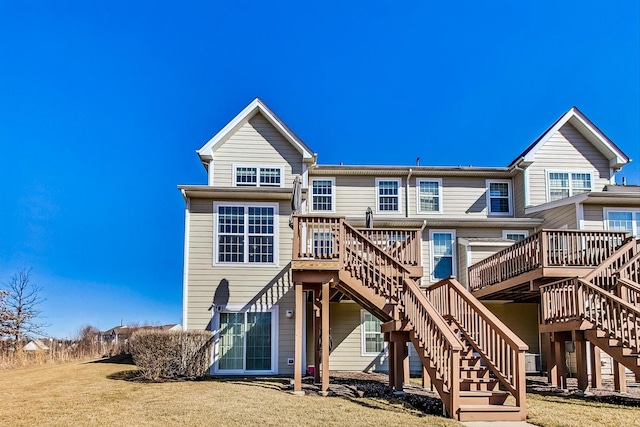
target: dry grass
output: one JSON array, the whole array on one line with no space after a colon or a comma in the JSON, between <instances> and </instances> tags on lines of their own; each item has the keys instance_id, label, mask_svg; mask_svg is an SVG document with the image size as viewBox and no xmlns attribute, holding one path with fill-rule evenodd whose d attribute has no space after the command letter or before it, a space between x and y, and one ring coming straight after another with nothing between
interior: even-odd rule
<instances>
[{"instance_id":1,"label":"dry grass","mask_svg":"<svg viewBox=\"0 0 640 427\"><path fill-rule=\"evenodd\" d=\"M616 405L589 400L574 396L549 395L529 393L527 397L527 421L540 426L555 427L609 426L613 427L632 426L640 426L640 407Z\"/></svg>"},{"instance_id":2,"label":"dry grass","mask_svg":"<svg viewBox=\"0 0 640 427\"><path fill-rule=\"evenodd\" d=\"M0 379L0 425L29 425L45 424L49 426L86 425L98 426L111 425L161 426L170 425L265 426L298 425L408 425L432 425L443 426L460 425L453 421L440 417L426 416L412 409L380 399L306 396L298 397L283 391L288 379L150 383L140 383L125 380L135 368L131 365L107 363L69 363L65 364L34 367L2 372Z\"/></svg>"}]
</instances>

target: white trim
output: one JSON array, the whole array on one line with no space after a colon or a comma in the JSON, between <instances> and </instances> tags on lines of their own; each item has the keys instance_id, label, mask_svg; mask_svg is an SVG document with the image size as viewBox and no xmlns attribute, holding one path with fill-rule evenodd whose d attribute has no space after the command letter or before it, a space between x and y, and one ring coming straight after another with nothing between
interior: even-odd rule
<instances>
[{"instance_id":1,"label":"white trim","mask_svg":"<svg viewBox=\"0 0 640 427\"><path fill-rule=\"evenodd\" d=\"M267 188L284 188L284 176L285 166L282 164L255 164L233 163L232 166L232 186L239 188L250 188L254 187ZM237 168L256 168L256 185L237 185ZM280 172L280 185L260 185L260 173L261 169L278 169Z\"/></svg>"},{"instance_id":2,"label":"white trim","mask_svg":"<svg viewBox=\"0 0 640 427\"><path fill-rule=\"evenodd\" d=\"M513 203L512 188L512 184L511 180L499 179L487 179L485 183L486 187L486 194L487 216L513 216ZM508 191L508 212L491 212L491 204L490 185L496 183L506 183Z\"/></svg>"},{"instance_id":3,"label":"white trim","mask_svg":"<svg viewBox=\"0 0 640 427\"><path fill-rule=\"evenodd\" d=\"M214 186L214 161L215 160L211 159L208 164L207 173L208 171L208 185L210 186Z\"/></svg>"},{"instance_id":4,"label":"white trim","mask_svg":"<svg viewBox=\"0 0 640 427\"><path fill-rule=\"evenodd\" d=\"M434 269L435 265L434 258L434 254L433 235L437 233L440 234L444 234L446 233L451 234L452 254L452 260L451 275L457 276L457 247L456 230L450 229L429 229L429 245L430 251L429 278L431 282L435 282L441 280L440 278L434 278Z\"/></svg>"},{"instance_id":5,"label":"white trim","mask_svg":"<svg viewBox=\"0 0 640 427\"><path fill-rule=\"evenodd\" d=\"M583 230L584 228L584 208L582 203L575 203L576 212L577 226L578 230Z\"/></svg>"},{"instance_id":6,"label":"white trim","mask_svg":"<svg viewBox=\"0 0 640 427\"><path fill-rule=\"evenodd\" d=\"M303 159L312 161L314 157L312 152L306 144L295 135L266 105L262 100L256 98L248 105L228 123L202 147L197 152L200 157L211 157L221 143L227 140L227 137L238 128L250 120L253 116L259 112L266 117L269 122L303 155Z\"/></svg>"},{"instance_id":7,"label":"white trim","mask_svg":"<svg viewBox=\"0 0 640 427\"><path fill-rule=\"evenodd\" d=\"M213 266L246 267L279 267L279 203L251 202L213 202L213 203ZM249 239L245 238L244 246L245 261L236 263L222 262L218 262L218 208L222 206L242 207L246 208L251 207L272 207L274 210L274 231L273 235L274 239L274 253L273 255L274 259L273 263L266 263L254 262L252 263L248 261L248 251ZM245 221L245 236L248 236L248 221ZM245 209L245 216L248 216L248 209Z\"/></svg>"},{"instance_id":8,"label":"white trim","mask_svg":"<svg viewBox=\"0 0 640 427\"><path fill-rule=\"evenodd\" d=\"M393 215L398 214L402 212L402 178L375 178L375 210L376 214L381 215ZM379 211L379 182L397 182L398 186L398 193L397 197L398 201L398 209L391 211Z\"/></svg>"},{"instance_id":9,"label":"white trim","mask_svg":"<svg viewBox=\"0 0 640 427\"><path fill-rule=\"evenodd\" d=\"M248 307L242 304L229 304L219 311L213 306L211 323L212 327L212 331L214 335L210 374L239 375L245 375L249 374L253 375L274 374L278 374L278 369L279 363L278 357L279 335L279 305L255 305ZM271 370L249 371L244 369L240 370L225 370L221 371L218 369L220 337L220 313L247 313L248 312L270 312L272 316L271 321ZM244 363L246 363L246 354L244 357ZM245 315L245 325L246 323L246 314Z\"/></svg>"},{"instance_id":10,"label":"white trim","mask_svg":"<svg viewBox=\"0 0 640 427\"><path fill-rule=\"evenodd\" d=\"M525 168L523 172L524 186L524 204L525 204L524 208L526 209L531 204L530 197L530 184L529 182L530 178L529 169Z\"/></svg>"},{"instance_id":11,"label":"white trim","mask_svg":"<svg viewBox=\"0 0 640 427\"><path fill-rule=\"evenodd\" d=\"M524 238L526 238L530 235L529 234L528 230L502 230L502 237L506 239L508 239L507 235L510 234L520 234L524 235Z\"/></svg>"},{"instance_id":12,"label":"white trim","mask_svg":"<svg viewBox=\"0 0 640 427\"><path fill-rule=\"evenodd\" d=\"M545 177L546 202L549 203L575 196L576 194L572 194L573 192L571 174L590 174L590 191L594 191L595 181L595 170L573 169L544 169ZM566 174L568 175L568 188L569 192L568 197L566 197L552 201L550 199L550 180L549 176L551 173ZM586 194L584 193L578 193L581 194Z\"/></svg>"},{"instance_id":13,"label":"white trim","mask_svg":"<svg viewBox=\"0 0 640 427\"><path fill-rule=\"evenodd\" d=\"M468 241L469 238L459 237L457 240L459 244L469 248L474 247L502 247L502 248L511 246L513 243L513 241L488 241L484 240Z\"/></svg>"},{"instance_id":14,"label":"white trim","mask_svg":"<svg viewBox=\"0 0 640 427\"><path fill-rule=\"evenodd\" d=\"M589 197L589 193L583 193L581 194L557 200L552 202L548 202L538 205L530 207L525 209L525 215L541 212L546 210L562 206L564 206L576 203L581 203Z\"/></svg>"},{"instance_id":15,"label":"white trim","mask_svg":"<svg viewBox=\"0 0 640 427\"><path fill-rule=\"evenodd\" d=\"M361 356L366 357L373 357L381 355L384 355L387 350L386 341L385 343L383 339L383 349L379 352L366 352L366 333L364 325L365 318L365 314L370 314L373 318L377 319L373 314L364 309L361 309L360 324L361 351ZM378 319L381 325L383 323ZM381 331L380 334L383 335Z\"/></svg>"},{"instance_id":16,"label":"white trim","mask_svg":"<svg viewBox=\"0 0 640 427\"><path fill-rule=\"evenodd\" d=\"M418 214L443 214L443 195L442 193L443 189L442 182L442 178L416 178L415 184L416 194L416 210ZM436 211L422 211L420 208L421 205L420 202L421 193L420 195L420 184L423 182L436 182L438 185L438 196L437 194L438 201L438 205L439 209Z\"/></svg>"},{"instance_id":17,"label":"white trim","mask_svg":"<svg viewBox=\"0 0 640 427\"><path fill-rule=\"evenodd\" d=\"M190 237L189 239L190 231L190 198L186 196L185 205L185 225L183 263L183 304L182 323L184 330L188 330L188 295L189 283L188 279L189 275L189 253Z\"/></svg>"},{"instance_id":18,"label":"white trim","mask_svg":"<svg viewBox=\"0 0 640 427\"><path fill-rule=\"evenodd\" d=\"M609 227L608 212L628 212L632 213L632 228L631 235L636 237L640 237L640 225L638 224L640 221L640 208L613 208L603 207L603 227L605 231L609 231Z\"/></svg>"},{"instance_id":19,"label":"white trim","mask_svg":"<svg viewBox=\"0 0 640 427\"><path fill-rule=\"evenodd\" d=\"M337 202L336 193L336 177L314 177L310 179L307 198L308 200L308 209L310 213L336 213L336 200ZM313 190L313 183L316 181L331 181L331 202L332 210L313 210L313 198L314 197Z\"/></svg>"}]
</instances>

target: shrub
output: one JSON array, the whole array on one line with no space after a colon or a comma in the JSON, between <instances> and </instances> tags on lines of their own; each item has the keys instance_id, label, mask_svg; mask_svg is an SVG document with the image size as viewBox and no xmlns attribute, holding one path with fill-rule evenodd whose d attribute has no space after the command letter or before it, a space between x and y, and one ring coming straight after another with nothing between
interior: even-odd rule
<instances>
[{"instance_id":1,"label":"shrub","mask_svg":"<svg viewBox=\"0 0 640 427\"><path fill-rule=\"evenodd\" d=\"M213 338L213 333L206 331L177 331L141 330L135 332L130 339L130 352L142 378L147 380L156 381L163 379L175 379L179 378L194 379L208 375L211 357L211 346Z\"/></svg>"}]
</instances>

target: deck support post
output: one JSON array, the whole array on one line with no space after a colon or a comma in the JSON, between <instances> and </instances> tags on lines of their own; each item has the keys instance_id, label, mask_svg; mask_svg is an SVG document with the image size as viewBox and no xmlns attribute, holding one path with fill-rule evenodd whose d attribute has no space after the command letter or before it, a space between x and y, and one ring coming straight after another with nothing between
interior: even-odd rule
<instances>
[{"instance_id":1,"label":"deck support post","mask_svg":"<svg viewBox=\"0 0 640 427\"><path fill-rule=\"evenodd\" d=\"M549 344L547 352L546 364L547 366L547 382L553 386L557 386L557 362L555 356L555 351L553 337L553 332L549 336Z\"/></svg>"},{"instance_id":2,"label":"deck support post","mask_svg":"<svg viewBox=\"0 0 640 427\"><path fill-rule=\"evenodd\" d=\"M407 344L408 340L408 332L398 331L394 331L390 333L391 348L393 348L394 358L393 363L389 361L390 365L389 368L391 373L393 369L393 382L392 387L397 391L402 391L406 379L408 380L409 361L408 356L408 348Z\"/></svg>"},{"instance_id":3,"label":"deck support post","mask_svg":"<svg viewBox=\"0 0 640 427\"><path fill-rule=\"evenodd\" d=\"M388 351L388 365L389 387L393 388L395 385L395 366L396 360L395 347L391 340L391 332L384 332L384 339L387 343Z\"/></svg>"},{"instance_id":4,"label":"deck support post","mask_svg":"<svg viewBox=\"0 0 640 427\"><path fill-rule=\"evenodd\" d=\"M552 334L553 338L554 355L556 366L556 382L554 385L562 389L567 389L566 356L566 348L565 343L566 337L566 333L559 333L557 332Z\"/></svg>"},{"instance_id":5,"label":"deck support post","mask_svg":"<svg viewBox=\"0 0 640 427\"><path fill-rule=\"evenodd\" d=\"M295 283L295 340L294 347L295 345L294 360L294 394L303 394L302 387L302 370L303 334L303 308L304 300L303 295L304 295L302 283Z\"/></svg>"},{"instance_id":6,"label":"deck support post","mask_svg":"<svg viewBox=\"0 0 640 427\"><path fill-rule=\"evenodd\" d=\"M601 353L599 348L592 343L590 343L591 369L591 387L595 389L602 389L602 382L601 359Z\"/></svg>"},{"instance_id":7,"label":"deck support post","mask_svg":"<svg viewBox=\"0 0 640 427\"><path fill-rule=\"evenodd\" d=\"M426 367L423 364L422 369L422 386L424 389L433 390L433 387L430 376Z\"/></svg>"},{"instance_id":8,"label":"deck support post","mask_svg":"<svg viewBox=\"0 0 640 427\"><path fill-rule=\"evenodd\" d=\"M329 361L330 331L329 320L330 310L329 312L330 301L329 297L330 293L330 282L322 283L322 305L321 309L322 327L321 339L322 341L322 377L321 392L324 396L328 393L329 385Z\"/></svg>"},{"instance_id":9,"label":"deck support post","mask_svg":"<svg viewBox=\"0 0 640 427\"><path fill-rule=\"evenodd\" d=\"M319 301L319 291L316 287L314 291L313 324L313 336L314 366L314 383L316 384L320 383L321 354L320 346L321 332L321 305Z\"/></svg>"},{"instance_id":10,"label":"deck support post","mask_svg":"<svg viewBox=\"0 0 640 427\"><path fill-rule=\"evenodd\" d=\"M622 392L627 392L626 376L625 369L624 365L614 360L613 362L614 372L614 387L615 391Z\"/></svg>"},{"instance_id":11,"label":"deck support post","mask_svg":"<svg viewBox=\"0 0 640 427\"><path fill-rule=\"evenodd\" d=\"M576 357L578 389L585 391L589 387L588 375L588 370L586 341L584 337L584 333L581 331L574 331L572 334L573 340L575 344Z\"/></svg>"}]
</instances>

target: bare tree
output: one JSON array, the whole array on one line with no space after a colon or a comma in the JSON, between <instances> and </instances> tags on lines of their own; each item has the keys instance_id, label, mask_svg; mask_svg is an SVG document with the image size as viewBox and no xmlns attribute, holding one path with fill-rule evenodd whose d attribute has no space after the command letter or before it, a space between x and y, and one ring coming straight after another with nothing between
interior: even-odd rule
<instances>
[{"instance_id":1,"label":"bare tree","mask_svg":"<svg viewBox=\"0 0 640 427\"><path fill-rule=\"evenodd\" d=\"M9 335L11 331L10 321L14 318L13 315L7 307L7 302L6 296L10 293L4 290L0 290L0 338Z\"/></svg>"},{"instance_id":2,"label":"bare tree","mask_svg":"<svg viewBox=\"0 0 640 427\"><path fill-rule=\"evenodd\" d=\"M44 300L41 296L43 288L33 283L31 279L31 269L20 269L10 277L5 284L8 294L4 303L5 309L9 313L9 317L6 322L9 336L17 343L27 337L34 337L43 333L43 328L48 325L40 320L41 314L40 305Z\"/></svg>"}]
</instances>

